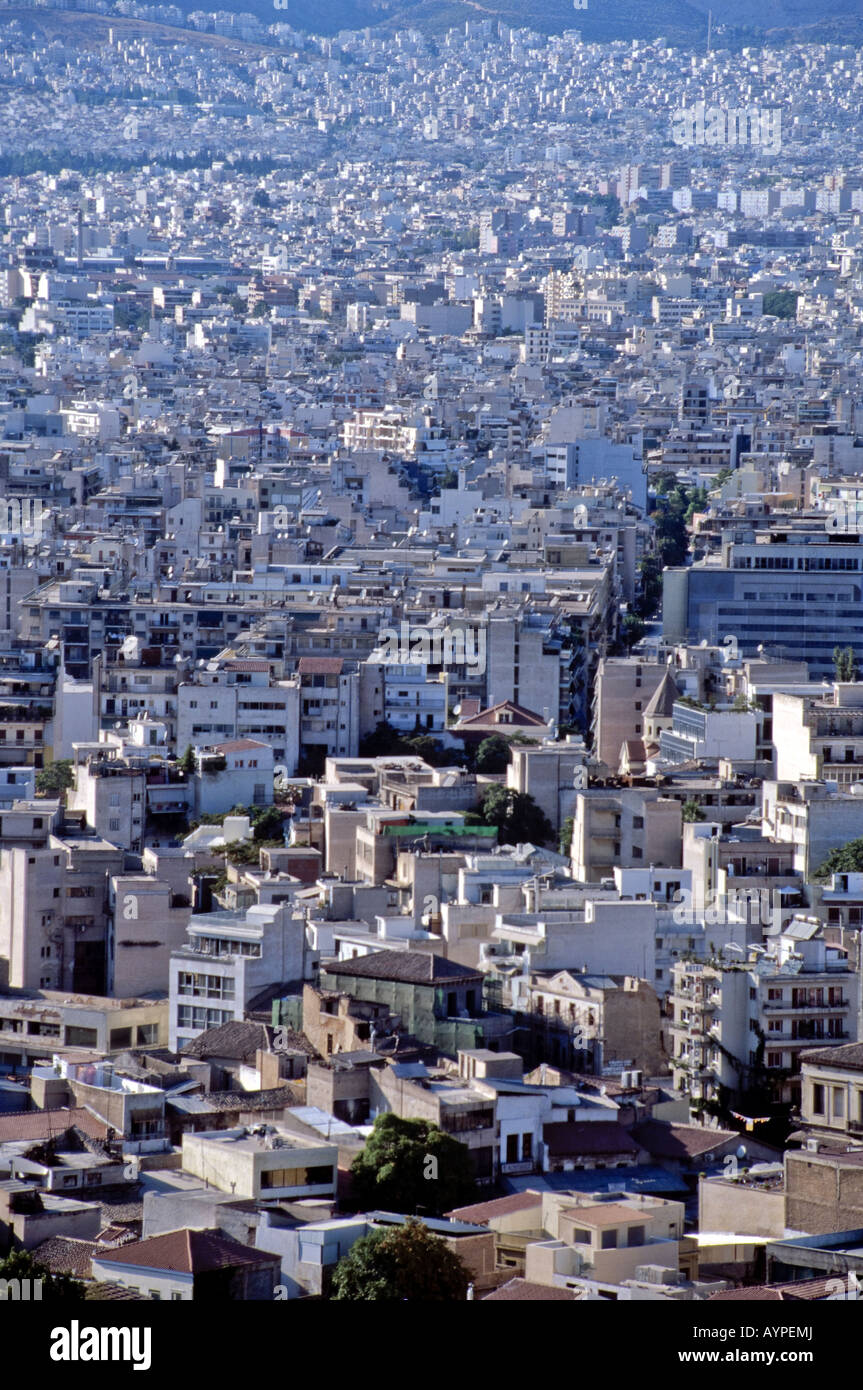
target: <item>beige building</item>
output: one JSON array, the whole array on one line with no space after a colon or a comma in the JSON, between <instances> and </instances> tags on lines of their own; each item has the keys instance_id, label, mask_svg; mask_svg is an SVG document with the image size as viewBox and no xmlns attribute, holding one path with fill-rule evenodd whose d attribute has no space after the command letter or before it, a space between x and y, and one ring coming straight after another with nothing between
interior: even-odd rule
<instances>
[{"instance_id":1,"label":"beige building","mask_svg":"<svg viewBox=\"0 0 863 1390\"><path fill-rule=\"evenodd\" d=\"M334 1197L336 1192L338 1149L336 1145L299 1137L284 1129L269 1124L248 1128L183 1134L182 1169L221 1191L233 1193L238 1199Z\"/></svg>"},{"instance_id":2,"label":"beige building","mask_svg":"<svg viewBox=\"0 0 863 1390\"><path fill-rule=\"evenodd\" d=\"M613 1063L654 1075L667 1066L660 1042L660 1004L653 987L645 980L628 976L614 978L562 970L547 976L533 975L528 993L528 1009L531 1016L533 1051L552 1064L575 1070L590 1070L599 1074Z\"/></svg>"},{"instance_id":3,"label":"beige building","mask_svg":"<svg viewBox=\"0 0 863 1390\"><path fill-rule=\"evenodd\" d=\"M622 1201L602 1201L594 1194L544 1194L542 1227L552 1238L528 1243L525 1252L525 1277L530 1281L552 1287L573 1286L579 1278L606 1285L618 1285L624 1280L636 1278L636 1271L646 1266L660 1266L675 1272L679 1270L684 1218L684 1204L655 1198L628 1196Z\"/></svg>"},{"instance_id":4,"label":"beige building","mask_svg":"<svg viewBox=\"0 0 863 1390\"><path fill-rule=\"evenodd\" d=\"M835 683L826 698L821 687L814 687L811 695L776 692L773 696L773 740L776 750L776 776L781 781L798 782L805 778L837 782L842 790L863 779L863 683Z\"/></svg>"},{"instance_id":5,"label":"beige building","mask_svg":"<svg viewBox=\"0 0 863 1390\"><path fill-rule=\"evenodd\" d=\"M64 991L39 990L20 995L0 995L0 1065L16 1066L41 1065L52 1062L54 1054L111 1053L134 1047L165 1047L168 1043L168 1001L131 998L105 998L69 995Z\"/></svg>"},{"instance_id":6,"label":"beige building","mask_svg":"<svg viewBox=\"0 0 863 1390\"><path fill-rule=\"evenodd\" d=\"M597 882L612 875L615 867L627 868L657 866L675 867L682 863L682 809L679 801L662 795L656 788L592 788L577 793L575 798L571 852L573 876L583 882Z\"/></svg>"},{"instance_id":7,"label":"beige building","mask_svg":"<svg viewBox=\"0 0 863 1390\"><path fill-rule=\"evenodd\" d=\"M124 851L98 837L62 838L48 834L42 848L16 848L0 850L0 956L9 962L8 982L12 987L102 994L106 992L109 921L106 892L108 875L123 872Z\"/></svg>"},{"instance_id":8,"label":"beige building","mask_svg":"<svg viewBox=\"0 0 863 1390\"><path fill-rule=\"evenodd\" d=\"M574 736L563 743L548 743L535 748L512 745L511 761L507 770L507 786L517 792L530 795L547 817L554 828L558 829L572 813L576 790L587 785L587 750L582 740Z\"/></svg>"},{"instance_id":9,"label":"beige building","mask_svg":"<svg viewBox=\"0 0 863 1390\"><path fill-rule=\"evenodd\" d=\"M600 659L596 677L594 711L594 753L612 771L617 770L623 741L644 737L644 713L666 673L667 668L664 662L645 661L634 657Z\"/></svg>"},{"instance_id":10,"label":"beige building","mask_svg":"<svg viewBox=\"0 0 863 1390\"><path fill-rule=\"evenodd\" d=\"M801 1119L805 1128L826 1138L848 1139L863 1144L863 1043L856 1042L845 1045L807 1050L801 1054L802 1091L801 1100Z\"/></svg>"},{"instance_id":11,"label":"beige building","mask_svg":"<svg viewBox=\"0 0 863 1390\"><path fill-rule=\"evenodd\" d=\"M109 898L113 913L113 931L109 956L109 986L113 994L123 996L163 990L169 974L170 952L184 946L191 913L189 898L174 893L169 884L143 874L111 876Z\"/></svg>"}]
</instances>

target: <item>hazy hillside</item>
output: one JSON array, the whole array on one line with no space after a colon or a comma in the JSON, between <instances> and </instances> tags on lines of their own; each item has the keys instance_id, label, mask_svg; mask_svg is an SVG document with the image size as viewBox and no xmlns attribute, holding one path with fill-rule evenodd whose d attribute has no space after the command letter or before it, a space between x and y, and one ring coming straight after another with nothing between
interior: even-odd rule
<instances>
[{"instance_id":1,"label":"hazy hillside","mask_svg":"<svg viewBox=\"0 0 863 1390\"><path fill-rule=\"evenodd\" d=\"M431 34L468 21L492 16L516 27L530 27L547 33L577 28L587 40L599 40L668 37L670 41L701 46L706 40L708 9L712 9L716 44L734 47L770 36L776 39L809 38L836 43L860 43L863 38L863 14L859 0L770 0L760 0L756 7L751 0L588 0L586 9L576 9L572 0L324 0L287 0L286 9L275 9L273 0L233 0L230 8L253 12L266 22L283 21L309 32L333 34L340 30L372 26L392 30L413 26ZM179 0L186 9L201 9L201 0ZM716 35L717 26L725 26L723 35Z\"/></svg>"}]
</instances>

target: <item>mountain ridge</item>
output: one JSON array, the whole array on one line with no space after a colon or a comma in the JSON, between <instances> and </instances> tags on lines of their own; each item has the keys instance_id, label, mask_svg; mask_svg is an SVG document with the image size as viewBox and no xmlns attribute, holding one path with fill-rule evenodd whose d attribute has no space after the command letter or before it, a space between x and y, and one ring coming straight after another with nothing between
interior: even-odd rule
<instances>
[{"instance_id":1,"label":"mountain ridge","mask_svg":"<svg viewBox=\"0 0 863 1390\"><path fill-rule=\"evenodd\" d=\"M516 0L344 0L328 0L324 7L316 0L288 0L285 8L276 8L272 0L236 0L231 9L254 14L264 22L284 22L303 32L332 36L344 30L371 29L389 32L412 28L433 35L472 20L490 19L544 33L578 30L586 41L649 40L664 37L677 46L707 46L708 11L712 11L713 47L732 48L769 42L810 41L853 44L863 41L863 18L858 0L821 0L814 14L811 0L760 0L755 24L751 0L622 0L586 0L586 8L576 8L572 0L532 0L528 6ZM201 0L180 0L183 9L201 9Z\"/></svg>"}]
</instances>

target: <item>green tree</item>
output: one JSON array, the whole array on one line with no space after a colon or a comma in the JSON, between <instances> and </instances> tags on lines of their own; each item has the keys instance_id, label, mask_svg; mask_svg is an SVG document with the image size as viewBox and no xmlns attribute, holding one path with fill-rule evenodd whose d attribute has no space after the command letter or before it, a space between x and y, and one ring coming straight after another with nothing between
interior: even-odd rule
<instances>
[{"instance_id":1,"label":"green tree","mask_svg":"<svg viewBox=\"0 0 863 1390\"><path fill-rule=\"evenodd\" d=\"M497 826L500 842L509 844L530 843L543 844L554 837L554 830L544 813L529 794L516 792L500 785L489 787L484 796L479 810L484 824Z\"/></svg>"},{"instance_id":2,"label":"green tree","mask_svg":"<svg viewBox=\"0 0 863 1390\"><path fill-rule=\"evenodd\" d=\"M434 1216L475 1201L477 1190L469 1150L430 1121L403 1118L389 1112L376 1117L373 1131L351 1168L355 1200L362 1209L414 1213L419 1208Z\"/></svg>"},{"instance_id":3,"label":"green tree","mask_svg":"<svg viewBox=\"0 0 863 1390\"><path fill-rule=\"evenodd\" d=\"M682 820L689 823L696 822L703 822L706 818L704 811L698 802L693 798L689 798L684 803L682 809Z\"/></svg>"},{"instance_id":4,"label":"green tree","mask_svg":"<svg viewBox=\"0 0 863 1390\"><path fill-rule=\"evenodd\" d=\"M763 314L785 318L796 318L798 293L790 290L766 291L763 298Z\"/></svg>"},{"instance_id":5,"label":"green tree","mask_svg":"<svg viewBox=\"0 0 863 1390\"><path fill-rule=\"evenodd\" d=\"M574 829L574 817L570 816L563 821L560 833L559 846L559 852L567 857L570 853Z\"/></svg>"},{"instance_id":6,"label":"green tree","mask_svg":"<svg viewBox=\"0 0 863 1390\"><path fill-rule=\"evenodd\" d=\"M27 1250L13 1250L0 1260L0 1280L42 1280L41 1301L80 1301L84 1299L86 1290L84 1284L66 1274L53 1274L44 1266L35 1261L32 1255Z\"/></svg>"},{"instance_id":7,"label":"green tree","mask_svg":"<svg viewBox=\"0 0 863 1390\"><path fill-rule=\"evenodd\" d=\"M376 1230L361 1238L339 1262L333 1274L331 1298L335 1300L370 1301L460 1301L466 1298L470 1274L460 1257L451 1250L442 1239L433 1235L421 1221L411 1217L404 1225L386 1230Z\"/></svg>"},{"instance_id":8,"label":"green tree","mask_svg":"<svg viewBox=\"0 0 863 1390\"><path fill-rule=\"evenodd\" d=\"M635 604L635 612L643 618L650 618L657 612L662 594L662 569L658 554L647 554L639 561L638 568L641 588Z\"/></svg>"},{"instance_id":9,"label":"green tree","mask_svg":"<svg viewBox=\"0 0 863 1390\"><path fill-rule=\"evenodd\" d=\"M253 836L255 841L259 842L265 840L270 841L283 836L284 813L275 806L271 806L264 809L256 808L252 810Z\"/></svg>"},{"instance_id":10,"label":"green tree","mask_svg":"<svg viewBox=\"0 0 863 1390\"><path fill-rule=\"evenodd\" d=\"M629 651L633 646L643 638L646 630L645 620L635 612L628 612L624 617L621 626L621 638Z\"/></svg>"},{"instance_id":11,"label":"green tree","mask_svg":"<svg viewBox=\"0 0 863 1390\"><path fill-rule=\"evenodd\" d=\"M480 742L476 757L476 771L488 774L504 773L509 765L511 755L510 746L506 738L499 735L493 735Z\"/></svg>"},{"instance_id":12,"label":"green tree","mask_svg":"<svg viewBox=\"0 0 863 1390\"><path fill-rule=\"evenodd\" d=\"M35 783L37 794L44 796L58 797L63 795L73 784L72 760L60 759L49 764L45 767L36 771Z\"/></svg>"},{"instance_id":13,"label":"green tree","mask_svg":"<svg viewBox=\"0 0 863 1390\"><path fill-rule=\"evenodd\" d=\"M835 679L840 682L851 682L858 680L858 670L857 663L853 648L849 646L842 648L837 645L834 649L833 656Z\"/></svg>"},{"instance_id":14,"label":"green tree","mask_svg":"<svg viewBox=\"0 0 863 1390\"><path fill-rule=\"evenodd\" d=\"M369 758L396 755L403 751L401 734L388 721L382 720L377 723L374 733L365 735L360 741L359 748L359 756Z\"/></svg>"},{"instance_id":15,"label":"green tree","mask_svg":"<svg viewBox=\"0 0 863 1390\"><path fill-rule=\"evenodd\" d=\"M180 769L188 775L192 775L196 770L197 763L193 747L189 744L179 761Z\"/></svg>"},{"instance_id":16,"label":"green tree","mask_svg":"<svg viewBox=\"0 0 863 1390\"><path fill-rule=\"evenodd\" d=\"M863 872L863 838L857 838L830 851L826 858L812 876L817 881L823 881L829 878L833 873L850 873Z\"/></svg>"}]
</instances>

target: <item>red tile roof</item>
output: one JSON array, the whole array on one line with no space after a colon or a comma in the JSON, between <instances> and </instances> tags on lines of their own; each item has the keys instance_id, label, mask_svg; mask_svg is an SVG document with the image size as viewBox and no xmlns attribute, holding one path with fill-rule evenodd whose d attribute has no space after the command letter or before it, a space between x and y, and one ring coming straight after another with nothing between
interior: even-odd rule
<instances>
[{"instance_id":1,"label":"red tile roof","mask_svg":"<svg viewBox=\"0 0 863 1390\"><path fill-rule=\"evenodd\" d=\"M650 1120L633 1126L632 1135L652 1157L683 1160L696 1158L704 1154L719 1150L730 1141L736 1140L739 1144L741 1137L738 1132L666 1123Z\"/></svg>"},{"instance_id":2,"label":"red tile roof","mask_svg":"<svg viewBox=\"0 0 863 1390\"><path fill-rule=\"evenodd\" d=\"M279 1255L250 1247L225 1236L217 1230L196 1230L183 1228L139 1241L115 1250L101 1251L96 1257L100 1264L115 1263L121 1265L196 1274L245 1265L280 1261Z\"/></svg>"},{"instance_id":3,"label":"red tile roof","mask_svg":"<svg viewBox=\"0 0 863 1390\"><path fill-rule=\"evenodd\" d=\"M513 717L502 726L511 725L517 727L545 727L548 722L535 712L510 701L503 701L491 707L460 719L456 727L484 726L493 724L497 727L500 723L496 716L502 712L509 712Z\"/></svg>"},{"instance_id":4,"label":"red tile roof","mask_svg":"<svg viewBox=\"0 0 863 1390\"><path fill-rule=\"evenodd\" d=\"M300 675L325 675L329 674L338 675L342 673L344 662L344 658L324 657L301 657L298 663L298 671Z\"/></svg>"},{"instance_id":5,"label":"red tile roof","mask_svg":"<svg viewBox=\"0 0 863 1390\"><path fill-rule=\"evenodd\" d=\"M541 1285L521 1278L514 1278L487 1296L481 1301L579 1301L579 1296L576 1292L558 1287Z\"/></svg>"},{"instance_id":6,"label":"red tile roof","mask_svg":"<svg viewBox=\"0 0 863 1390\"><path fill-rule=\"evenodd\" d=\"M538 1192L529 1190L485 1202L471 1205L446 1212L446 1217L473 1224L485 1225L496 1217L504 1216L540 1206L542 1202L542 1195Z\"/></svg>"},{"instance_id":7,"label":"red tile roof","mask_svg":"<svg viewBox=\"0 0 863 1390\"><path fill-rule=\"evenodd\" d=\"M815 1301L825 1299L834 1291L829 1287L833 1281L826 1279L811 1279L773 1285L761 1285L723 1291L711 1296L708 1301Z\"/></svg>"},{"instance_id":8,"label":"red tile roof","mask_svg":"<svg viewBox=\"0 0 863 1390\"><path fill-rule=\"evenodd\" d=\"M105 1139L107 1135L107 1126L87 1109L80 1107L9 1114L0 1116L0 1143L22 1140L43 1140L63 1133L73 1126L78 1128L93 1138Z\"/></svg>"},{"instance_id":9,"label":"red tile roof","mask_svg":"<svg viewBox=\"0 0 863 1390\"><path fill-rule=\"evenodd\" d=\"M593 1122L574 1122L546 1124L543 1129L543 1137L548 1147L549 1154L557 1156L606 1154L637 1155L640 1147L627 1130L614 1121L597 1121Z\"/></svg>"}]
</instances>

